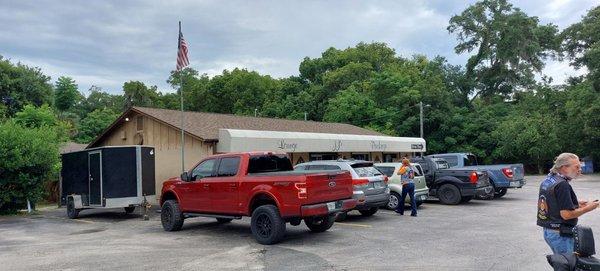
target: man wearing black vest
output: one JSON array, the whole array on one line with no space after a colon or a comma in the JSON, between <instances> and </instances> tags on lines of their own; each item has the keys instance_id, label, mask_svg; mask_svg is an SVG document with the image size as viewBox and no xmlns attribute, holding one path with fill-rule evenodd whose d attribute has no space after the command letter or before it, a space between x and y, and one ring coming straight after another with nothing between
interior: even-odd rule
<instances>
[{"instance_id":1,"label":"man wearing black vest","mask_svg":"<svg viewBox=\"0 0 600 271\"><path fill-rule=\"evenodd\" d=\"M570 153L562 153L554 160L554 165L545 180L541 182L539 193L537 219L537 225L543 227L544 238L547 243L555 254L566 253L573 253L574 249L573 227L577 225L578 217L599 207L599 201L579 201L569 182L578 177L581 173L581 167L579 159L577 155Z\"/></svg>"}]
</instances>

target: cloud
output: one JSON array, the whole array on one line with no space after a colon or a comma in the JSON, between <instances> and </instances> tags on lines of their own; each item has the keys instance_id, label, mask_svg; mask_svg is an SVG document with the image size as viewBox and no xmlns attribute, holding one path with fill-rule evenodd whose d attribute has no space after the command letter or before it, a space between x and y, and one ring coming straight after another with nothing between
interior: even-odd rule
<instances>
[{"instance_id":1,"label":"cloud","mask_svg":"<svg viewBox=\"0 0 600 271\"><path fill-rule=\"evenodd\" d=\"M0 8L0 55L41 68L55 80L60 75L72 76L78 83L82 91L94 84L110 92L120 92L123 82L130 80L139 80L151 85L157 85L161 91L173 91L166 81L176 62L177 21L183 21L183 33L189 44L191 67L210 75L220 74L223 69L245 68L276 77L284 77L298 74L298 66L304 57L317 57L329 47L346 48L361 42L386 42L403 56L422 54L432 57L438 55L446 56L452 64L464 64L468 56L454 54L455 37L446 32L447 22L452 15L459 13L470 3L440 0L428 1L280 1L273 0L253 1L180 0L170 1L52 1L48 0L4 2ZM588 0L554 0L550 2L537 0L515 3L529 14L539 16L542 23L553 22L562 28L576 21L596 3ZM546 68L556 75L573 73L564 64L559 68Z\"/></svg>"}]
</instances>

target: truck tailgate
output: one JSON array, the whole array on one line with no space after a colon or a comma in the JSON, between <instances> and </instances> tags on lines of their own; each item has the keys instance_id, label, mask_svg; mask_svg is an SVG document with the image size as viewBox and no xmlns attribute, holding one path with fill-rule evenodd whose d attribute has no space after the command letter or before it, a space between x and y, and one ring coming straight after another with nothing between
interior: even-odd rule
<instances>
[{"instance_id":1,"label":"truck tailgate","mask_svg":"<svg viewBox=\"0 0 600 271\"><path fill-rule=\"evenodd\" d=\"M352 177L349 171L329 171L323 172L306 174L307 193L307 197L305 201L308 204L333 201L341 199L351 198L353 194Z\"/></svg>"},{"instance_id":2,"label":"truck tailgate","mask_svg":"<svg viewBox=\"0 0 600 271\"><path fill-rule=\"evenodd\" d=\"M524 168L523 164L514 164L509 166L513 169L513 180L520 180L524 179Z\"/></svg>"}]
</instances>

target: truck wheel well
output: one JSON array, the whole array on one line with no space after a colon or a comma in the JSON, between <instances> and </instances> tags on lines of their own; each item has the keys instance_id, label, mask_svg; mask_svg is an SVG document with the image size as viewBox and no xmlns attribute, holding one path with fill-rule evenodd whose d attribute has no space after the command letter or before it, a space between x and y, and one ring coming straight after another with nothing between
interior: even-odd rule
<instances>
[{"instance_id":1,"label":"truck wheel well","mask_svg":"<svg viewBox=\"0 0 600 271\"><path fill-rule=\"evenodd\" d=\"M160 201L161 207L163 203L168 200L173 200L177 201L177 198L173 192L167 192L161 196L161 197Z\"/></svg>"},{"instance_id":2,"label":"truck wheel well","mask_svg":"<svg viewBox=\"0 0 600 271\"><path fill-rule=\"evenodd\" d=\"M249 213L250 216L254 210L260 206L265 205L272 205L277 206L276 201L270 196L266 194L257 194L251 201Z\"/></svg>"}]
</instances>

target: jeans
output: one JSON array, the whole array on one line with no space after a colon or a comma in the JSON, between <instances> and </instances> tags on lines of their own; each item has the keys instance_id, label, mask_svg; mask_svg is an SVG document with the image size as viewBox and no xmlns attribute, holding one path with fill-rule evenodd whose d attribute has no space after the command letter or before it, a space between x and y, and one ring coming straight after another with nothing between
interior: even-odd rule
<instances>
[{"instance_id":1,"label":"jeans","mask_svg":"<svg viewBox=\"0 0 600 271\"><path fill-rule=\"evenodd\" d=\"M574 237L568 237L560 236L560 234L557 230L553 230L546 228L543 229L544 234L544 238L546 242L551 248L553 253L555 254L570 253L574 252Z\"/></svg>"},{"instance_id":2,"label":"jeans","mask_svg":"<svg viewBox=\"0 0 600 271\"><path fill-rule=\"evenodd\" d=\"M396 212L403 214L404 212L404 207L407 194L410 196L411 208L411 215L416 216L417 214L417 208L415 196L415 184L413 183L409 183L405 185L403 185L402 190L401 198L398 204L398 206Z\"/></svg>"}]
</instances>

